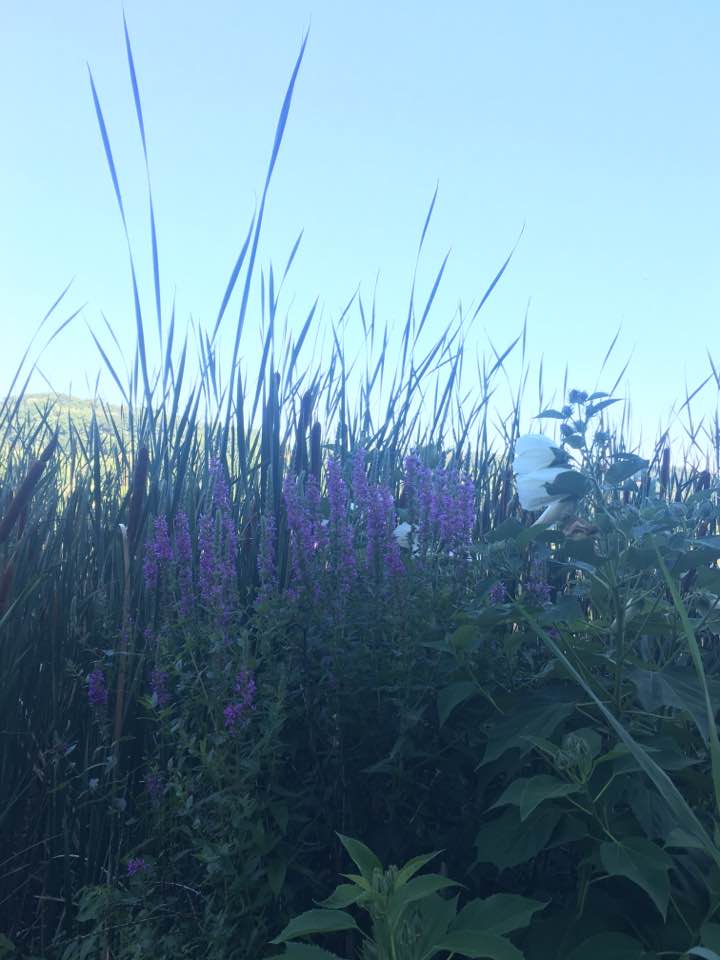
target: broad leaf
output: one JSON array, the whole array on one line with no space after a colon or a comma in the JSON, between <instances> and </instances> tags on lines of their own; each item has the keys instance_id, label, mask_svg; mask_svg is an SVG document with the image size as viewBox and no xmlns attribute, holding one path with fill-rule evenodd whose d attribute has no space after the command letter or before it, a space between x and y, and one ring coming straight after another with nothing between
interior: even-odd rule
<instances>
[{"instance_id":1,"label":"broad leaf","mask_svg":"<svg viewBox=\"0 0 720 960\"><path fill-rule=\"evenodd\" d=\"M551 805L535 813L524 822L520 821L519 812L514 808L507 810L505 814L483 825L476 836L477 863L490 862L503 869L517 866L535 857L549 842L553 833L564 815L558 807Z\"/></svg>"},{"instance_id":2,"label":"broad leaf","mask_svg":"<svg viewBox=\"0 0 720 960\"><path fill-rule=\"evenodd\" d=\"M600 847L600 857L604 868L610 876L623 876L635 883L649 895L665 921L670 894L669 871L673 862L670 856L656 844L644 837L624 837L619 843L605 842Z\"/></svg>"},{"instance_id":3,"label":"broad leaf","mask_svg":"<svg viewBox=\"0 0 720 960\"><path fill-rule=\"evenodd\" d=\"M613 485L618 484L631 477L640 470L647 468L648 464L647 460L631 454L621 454L608 470L605 476L606 482Z\"/></svg>"},{"instance_id":4,"label":"broad leaf","mask_svg":"<svg viewBox=\"0 0 720 960\"><path fill-rule=\"evenodd\" d=\"M581 943L567 955L566 960L652 960L654 955L647 953L641 943L625 934L614 932L607 932L594 935Z\"/></svg>"},{"instance_id":5,"label":"broad leaf","mask_svg":"<svg viewBox=\"0 0 720 960\"><path fill-rule=\"evenodd\" d=\"M493 722L488 732L489 741L482 761L482 765L492 762L505 754L509 750L516 749L520 751L520 757L525 756L532 748L525 738L528 731L532 731L534 735L546 738L550 738L560 724L574 712L575 703L559 701L540 704L526 701L523 710L514 712L503 719Z\"/></svg>"},{"instance_id":6,"label":"broad leaf","mask_svg":"<svg viewBox=\"0 0 720 960\"><path fill-rule=\"evenodd\" d=\"M471 681L457 681L439 691L437 698L437 705L439 724L442 727L454 709L462 703L479 693L477 685Z\"/></svg>"},{"instance_id":7,"label":"broad leaf","mask_svg":"<svg viewBox=\"0 0 720 960\"><path fill-rule=\"evenodd\" d=\"M531 778L520 778L514 781L503 793L492 808L504 805L513 805L519 807L522 822L544 801L564 797L578 792L582 789L578 785L569 783L549 775L538 775Z\"/></svg>"},{"instance_id":8,"label":"broad leaf","mask_svg":"<svg viewBox=\"0 0 720 960\"><path fill-rule=\"evenodd\" d=\"M357 924L351 915L340 910L318 909L312 909L292 919L278 936L270 942L274 944L279 944L294 939L308 936L319 933L326 933L357 929Z\"/></svg>"},{"instance_id":9,"label":"broad leaf","mask_svg":"<svg viewBox=\"0 0 720 960\"><path fill-rule=\"evenodd\" d=\"M649 670L635 667L628 670L628 675L637 688L638 697L644 709L652 713L663 707L670 707L684 712L691 717L705 740L709 740L709 722L704 690L694 670L690 667L674 666L670 665L661 670ZM720 693L720 685L716 680L707 682L712 701L712 708L716 711Z\"/></svg>"},{"instance_id":10,"label":"broad leaf","mask_svg":"<svg viewBox=\"0 0 720 960\"><path fill-rule=\"evenodd\" d=\"M457 887L462 885L443 876L435 874L429 874L418 877L414 877L392 894L389 901L387 911L390 922L394 925L399 919L408 905L450 887Z\"/></svg>"},{"instance_id":11,"label":"broad leaf","mask_svg":"<svg viewBox=\"0 0 720 960\"><path fill-rule=\"evenodd\" d=\"M372 876L375 870L383 871L382 864L375 854L362 842L352 838L344 836L338 833L337 835L351 858L358 868L365 879L369 880Z\"/></svg>"},{"instance_id":12,"label":"broad leaf","mask_svg":"<svg viewBox=\"0 0 720 960\"><path fill-rule=\"evenodd\" d=\"M289 958L289 960L342 960L339 956L315 945L292 943L287 943L285 947L284 957Z\"/></svg>"},{"instance_id":13,"label":"broad leaf","mask_svg":"<svg viewBox=\"0 0 720 960\"><path fill-rule=\"evenodd\" d=\"M523 955L511 942L494 934L480 931L463 930L463 931L452 932L435 945L435 951L445 951L469 958L487 958L487 960L524 960Z\"/></svg>"},{"instance_id":14,"label":"broad leaf","mask_svg":"<svg viewBox=\"0 0 720 960\"><path fill-rule=\"evenodd\" d=\"M470 902L462 909L452 927L453 931L464 929L484 930L500 936L528 926L535 913L546 908L546 903L513 894L495 894L483 900L478 899Z\"/></svg>"},{"instance_id":15,"label":"broad leaf","mask_svg":"<svg viewBox=\"0 0 720 960\"><path fill-rule=\"evenodd\" d=\"M432 853L418 856L411 859L399 869L397 876L397 884L400 885L404 884L429 862L437 857L443 851L436 851Z\"/></svg>"},{"instance_id":16,"label":"broad leaf","mask_svg":"<svg viewBox=\"0 0 720 960\"><path fill-rule=\"evenodd\" d=\"M354 884L339 884L330 896L323 901L317 903L319 907L327 909L342 909L356 903L366 895L366 891Z\"/></svg>"}]
</instances>

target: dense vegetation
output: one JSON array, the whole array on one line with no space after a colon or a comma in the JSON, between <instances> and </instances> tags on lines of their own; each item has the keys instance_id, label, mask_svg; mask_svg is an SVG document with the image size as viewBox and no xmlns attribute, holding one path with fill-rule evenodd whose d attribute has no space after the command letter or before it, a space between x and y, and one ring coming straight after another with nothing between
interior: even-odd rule
<instances>
[{"instance_id":1,"label":"dense vegetation","mask_svg":"<svg viewBox=\"0 0 720 960\"><path fill-rule=\"evenodd\" d=\"M390 960L461 956L537 960L720 957L720 744L718 738L720 599L719 473L672 460L665 435L644 460L629 443L627 418L605 420L616 408L613 394L564 389L557 409L533 408L520 388L510 415L495 421L491 399L509 354L525 350L523 335L485 366L476 396L462 388L463 318L421 353L421 339L437 285L421 311L412 300L391 379L387 338L357 300L368 343L365 371L355 386L336 329L330 358L312 370L301 359L313 312L295 339L276 344L277 289L271 269L260 276L264 348L254 390L237 364L262 216L251 227L213 330L200 336L200 376L188 382L188 346L174 343L174 317L164 326L156 259L157 322L164 362L154 375L146 355L143 316L137 303L138 352L126 384L101 353L126 402L79 416L50 402L28 404L17 387L0 407L0 912L0 956L59 958L257 958L279 953L300 960L358 956ZM522 418L534 414L575 464L553 487L575 507L571 522L535 526L518 501L512 463ZM239 277L244 277L234 351L223 385L215 338ZM273 151L272 173L292 92L291 82ZM105 123L96 100L107 156L116 181ZM703 427L688 421L695 450Z\"/></svg>"}]
</instances>

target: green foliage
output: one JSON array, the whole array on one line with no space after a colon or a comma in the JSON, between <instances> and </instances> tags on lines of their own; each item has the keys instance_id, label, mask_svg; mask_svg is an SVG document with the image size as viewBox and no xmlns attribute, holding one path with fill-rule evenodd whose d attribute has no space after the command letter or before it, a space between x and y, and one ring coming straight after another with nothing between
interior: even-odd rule
<instances>
[{"instance_id":1,"label":"green foliage","mask_svg":"<svg viewBox=\"0 0 720 960\"><path fill-rule=\"evenodd\" d=\"M522 960L523 954L505 936L527 927L535 913L547 905L517 896L498 894L486 899L469 901L458 914L458 896L448 898L442 892L461 885L440 874L415 874L439 853L416 857L400 868L394 866L384 869L377 857L361 842L342 836L340 840L362 874L346 875L352 883L339 885L323 905L324 909L310 910L293 919L271 943L286 945L284 956L313 959L313 953L298 952L297 940L338 931L358 931L362 938L361 954L365 960L428 960L446 954L493 960ZM369 929L364 930L339 905L360 907L369 916Z\"/></svg>"}]
</instances>

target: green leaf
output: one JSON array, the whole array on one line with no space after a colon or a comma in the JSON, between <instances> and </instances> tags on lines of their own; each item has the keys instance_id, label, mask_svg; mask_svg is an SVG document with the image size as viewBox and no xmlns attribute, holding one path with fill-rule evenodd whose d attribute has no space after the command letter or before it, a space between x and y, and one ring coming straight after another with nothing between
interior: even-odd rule
<instances>
[{"instance_id":1,"label":"green leaf","mask_svg":"<svg viewBox=\"0 0 720 960\"><path fill-rule=\"evenodd\" d=\"M528 926L535 913L546 908L548 903L530 899L514 894L496 894L482 900L478 899L470 902L462 909L452 927L453 931L465 929L483 930L500 936Z\"/></svg>"},{"instance_id":2,"label":"green leaf","mask_svg":"<svg viewBox=\"0 0 720 960\"><path fill-rule=\"evenodd\" d=\"M360 871L365 880L370 880L375 870L383 871L382 864L375 854L365 845L362 842L352 838L344 836L338 833L337 835L349 855Z\"/></svg>"},{"instance_id":3,"label":"green leaf","mask_svg":"<svg viewBox=\"0 0 720 960\"><path fill-rule=\"evenodd\" d=\"M318 907L329 909L342 909L356 903L366 895L366 891L357 885L353 884L339 884L330 896L323 901L317 903Z\"/></svg>"},{"instance_id":4,"label":"green leaf","mask_svg":"<svg viewBox=\"0 0 720 960\"><path fill-rule=\"evenodd\" d=\"M520 751L520 758L524 757L532 749L525 738L528 730L532 730L534 735L548 738L554 733L558 726L575 711L575 702L533 702L529 697L524 701L524 710L513 712L503 719L494 722L488 732L488 744L481 765L489 763L504 755L509 750L516 749Z\"/></svg>"},{"instance_id":5,"label":"green leaf","mask_svg":"<svg viewBox=\"0 0 720 960\"><path fill-rule=\"evenodd\" d=\"M712 858L716 865L720 865L720 852L690 806L666 773L631 735L599 698L556 643L540 625L534 617L525 610L519 608L522 615L528 624L533 627L546 645L560 661L568 672L592 700L631 753L643 771L653 783L664 798L675 815L677 822L701 841L703 850Z\"/></svg>"},{"instance_id":6,"label":"green leaf","mask_svg":"<svg viewBox=\"0 0 720 960\"><path fill-rule=\"evenodd\" d=\"M600 845L600 858L604 868L609 876L623 876L632 881L647 893L665 921L670 894L669 871L673 862L671 858L664 850L647 838L641 837L624 837L619 843L607 842Z\"/></svg>"},{"instance_id":7,"label":"green leaf","mask_svg":"<svg viewBox=\"0 0 720 960\"><path fill-rule=\"evenodd\" d=\"M566 960L650 960L653 955L646 953L643 945L633 938L621 933L613 932L607 932L594 935L582 942L567 956Z\"/></svg>"},{"instance_id":8,"label":"green leaf","mask_svg":"<svg viewBox=\"0 0 720 960\"><path fill-rule=\"evenodd\" d=\"M456 915L457 909L458 896L447 899L434 893L416 904L414 912L414 919L420 932L414 946L413 956L420 960L432 960L435 954L434 944L446 935L449 927Z\"/></svg>"},{"instance_id":9,"label":"green leaf","mask_svg":"<svg viewBox=\"0 0 720 960\"><path fill-rule=\"evenodd\" d=\"M615 403L620 402L620 398L609 398L596 403L588 403L585 409L585 414L588 419L598 413L602 410Z\"/></svg>"},{"instance_id":10,"label":"green leaf","mask_svg":"<svg viewBox=\"0 0 720 960\"><path fill-rule=\"evenodd\" d=\"M661 670L649 670L636 667L628 669L628 676L636 686L639 699L644 709L650 712L656 712L659 707L670 707L684 712L692 718L703 738L707 741L709 737L709 720L705 692L694 670L690 667L668 665ZM713 693L711 710L713 715L717 708L720 685L715 681L708 684L708 690Z\"/></svg>"},{"instance_id":11,"label":"green leaf","mask_svg":"<svg viewBox=\"0 0 720 960\"><path fill-rule=\"evenodd\" d=\"M619 454L616 462L612 464L605 475L605 479L607 483L614 485L621 483L632 476L641 469L647 468L648 464L647 460L632 454Z\"/></svg>"},{"instance_id":12,"label":"green leaf","mask_svg":"<svg viewBox=\"0 0 720 960\"><path fill-rule=\"evenodd\" d=\"M476 837L477 863L493 863L501 869L511 868L527 862L548 846L554 831L564 814L558 807L552 805L535 812L525 822L521 821L516 808L510 808L502 816L482 825Z\"/></svg>"},{"instance_id":13,"label":"green leaf","mask_svg":"<svg viewBox=\"0 0 720 960\"><path fill-rule=\"evenodd\" d=\"M285 945L285 952L282 956L289 958L289 960L342 960L339 956L315 945L302 944L296 943L290 943Z\"/></svg>"},{"instance_id":14,"label":"green leaf","mask_svg":"<svg viewBox=\"0 0 720 960\"><path fill-rule=\"evenodd\" d=\"M720 952L720 924L711 922L707 922L702 925L700 932L700 937L702 946L710 949L716 952Z\"/></svg>"},{"instance_id":15,"label":"green leaf","mask_svg":"<svg viewBox=\"0 0 720 960\"><path fill-rule=\"evenodd\" d=\"M487 958L487 960L524 960L523 955L510 941L491 933L480 931L464 930L450 933L434 946L435 951L445 951L469 958Z\"/></svg>"},{"instance_id":16,"label":"green leaf","mask_svg":"<svg viewBox=\"0 0 720 960\"><path fill-rule=\"evenodd\" d=\"M442 727L454 709L462 703L479 693L477 685L471 681L457 681L445 687L438 693L437 700L437 705L439 724Z\"/></svg>"},{"instance_id":17,"label":"green leaf","mask_svg":"<svg viewBox=\"0 0 720 960\"><path fill-rule=\"evenodd\" d=\"M589 487L589 482L585 476L573 470L569 470L561 473L557 476L553 482L546 485L549 495L568 496L578 499L585 495Z\"/></svg>"},{"instance_id":18,"label":"green leaf","mask_svg":"<svg viewBox=\"0 0 720 960\"><path fill-rule=\"evenodd\" d=\"M463 885L440 875L428 874L419 877L415 877L394 891L388 902L388 918L393 926L400 918L408 905L436 893L440 890Z\"/></svg>"},{"instance_id":19,"label":"green leaf","mask_svg":"<svg viewBox=\"0 0 720 960\"><path fill-rule=\"evenodd\" d=\"M352 916L340 910L312 909L292 919L278 936L270 942L274 944L279 944L290 940L315 934L358 929L357 925Z\"/></svg>"},{"instance_id":20,"label":"green leaf","mask_svg":"<svg viewBox=\"0 0 720 960\"><path fill-rule=\"evenodd\" d=\"M519 807L521 820L524 821L543 801L564 797L578 792L582 789L576 784L571 784L549 775L538 775L531 778L520 778L514 781L503 793L491 809L508 804Z\"/></svg>"},{"instance_id":21,"label":"green leaf","mask_svg":"<svg viewBox=\"0 0 720 960\"><path fill-rule=\"evenodd\" d=\"M397 878L397 884L400 885L404 884L429 862L437 857L443 851L434 851L436 852L415 857L410 860L398 871Z\"/></svg>"},{"instance_id":22,"label":"green leaf","mask_svg":"<svg viewBox=\"0 0 720 960\"><path fill-rule=\"evenodd\" d=\"M720 954L710 949L703 947L693 947L688 952L688 956L701 958L701 960L720 960Z\"/></svg>"},{"instance_id":23,"label":"green leaf","mask_svg":"<svg viewBox=\"0 0 720 960\"><path fill-rule=\"evenodd\" d=\"M549 418L562 420L566 419L565 415L560 411L550 408L543 411L537 415L535 415L534 419Z\"/></svg>"},{"instance_id":24,"label":"green leaf","mask_svg":"<svg viewBox=\"0 0 720 960\"><path fill-rule=\"evenodd\" d=\"M658 550L657 555L657 560L664 577L666 584L672 595L674 605L680 617L690 653L699 683L702 689L706 710L711 759L711 768L715 799L716 815L720 814L720 739L715 717L715 709L712 705L709 688L698 643L685 606L682 600L677 586Z\"/></svg>"}]
</instances>

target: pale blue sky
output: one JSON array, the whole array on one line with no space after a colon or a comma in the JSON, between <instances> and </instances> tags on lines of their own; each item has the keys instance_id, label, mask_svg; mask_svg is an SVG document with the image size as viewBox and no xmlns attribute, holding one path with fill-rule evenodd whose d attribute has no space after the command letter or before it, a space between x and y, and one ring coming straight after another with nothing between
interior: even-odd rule
<instances>
[{"instance_id":1,"label":"pale blue sky","mask_svg":"<svg viewBox=\"0 0 720 960\"><path fill-rule=\"evenodd\" d=\"M467 307L482 294L525 225L514 260L481 314L471 344L504 346L519 329L529 300L529 348L535 361L544 353L546 380L559 385L566 360L575 386L594 385L599 362L618 325L623 324L614 375L634 348L627 384L635 406L649 427L709 371L706 347L720 360L717 327L720 293L718 68L720 5L711 0L681 4L659 0L527 0L523 2L344 2L325 0L265 2L125 0L144 109L159 235L163 294L167 307L176 288L179 320L191 315L211 325L262 185L280 104L306 26L310 37L268 203L259 265L283 264L300 228L306 232L283 299L297 328L317 294L327 318L336 318L358 282L368 302L379 270L378 317L398 326L406 311L417 240L437 180L438 202L419 276L418 295L424 299L448 247L452 253L435 307L430 338L451 318L459 299ZM126 249L93 109L85 62L93 71L113 145L149 318L152 310L144 171L125 57L121 4L112 0L4 0L0 36L0 83L4 92L4 148L0 153L0 311L4 334L0 376L3 389L35 324L68 280L76 277L66 308L89 305L40 364L56 389L87 395L101 364L85 325L100 331L102 309L130 352L135 330ZM258 336L251 316L242 352L252 356ZM113 395L106 374L101 389Z\"/></svg>"}]
</instances>

